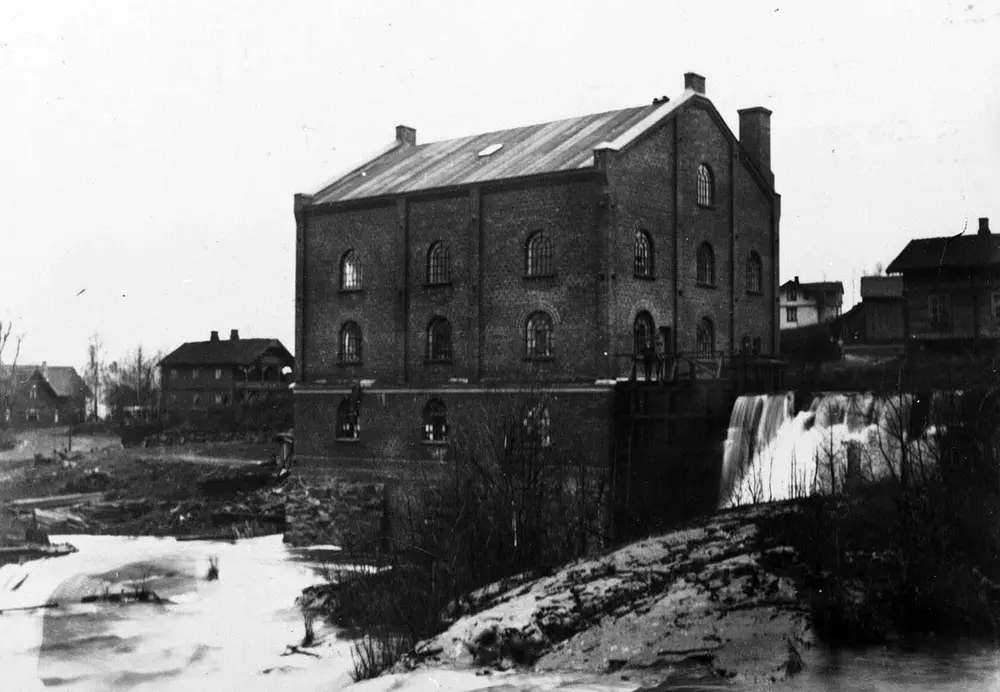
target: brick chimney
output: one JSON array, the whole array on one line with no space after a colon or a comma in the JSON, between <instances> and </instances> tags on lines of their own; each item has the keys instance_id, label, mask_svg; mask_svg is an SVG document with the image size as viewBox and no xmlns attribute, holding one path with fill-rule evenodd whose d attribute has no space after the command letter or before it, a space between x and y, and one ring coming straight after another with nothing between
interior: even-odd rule
<instances>
[{"instance_id":1,"label":"brick chimney","mask_svg":"<svg viewBox=\"0 0 1000 692\"><path fill-rule=\"evenodd\" d=\"M703 95L706 93L705 87L706 83L705 77L704 77L693 72L689 72L684 74L685 84L685 90L689 89Z\"/></svg>"},{"instance_id":2,"label":"brick chimney","mask_svg":"<svg viewBox=\"0 0 1000 692\"><path fill-rule=\"evenodd\" d=\"M217 331L212 330L210 334L210 341L215 342L219 341L219 335L218 331Z\"/></svg>"},{"instance_id":3,"label":"brick chimney","mask_svg":"<svg viewBox=\"0 0 1000 692\"><path fill-rule=\"evenodd\" d=\"M979 225L978 234L981 235L986 236L990 235L989 222L988 217L979 217Z\"/></svg>"},{"instance_id":4,"label":"brick chimney","mask_svg":"<svg viewBox=\"0 0 1000 692\"><path fill-rule=\"evenodd\" d=\"M231 332L230 336L230 340L233 341L239 340L239 334L237 329L232 329Z\"/></svg>"},{"instance_id":5,"label":"brick chimney","mask_svg":"<svg viewBox=\"0 0 1000 692\"><path fill-rule=\"evenodd\" d=\"M398 125L396 128L396 139L398 143L409 145L416 145L416 132L415 128L410 127L403 125Z\"/></svg>"},{"instance_id":6,"label":"brick chimney","mask_svg":"<svg viewBox=\"0 0 1000 692\"><path fill-rule=\"evenodd\" d=\"M739 110L739 139L743 148L751 157L764 174L773 182L773 174L771 170L771 135L770 118L772 111L759 106L750 108Z\"/></svg>"}]
</instances>

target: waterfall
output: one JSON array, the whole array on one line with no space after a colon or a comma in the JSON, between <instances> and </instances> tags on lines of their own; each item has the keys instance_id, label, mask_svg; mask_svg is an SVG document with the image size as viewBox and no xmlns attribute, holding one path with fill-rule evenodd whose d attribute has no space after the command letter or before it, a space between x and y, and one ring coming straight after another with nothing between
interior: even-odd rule
<instances>
[{"instance_id":1,"label":"waterfall","mask_svg":"<svg viewBox=\"0 0 1000 692\"><path fill-rule=\"evenodd\" d=\"M724 449L719 508L781 500L821 493L840 492L852 482L871 481L898 475L904 461L918 479L936 465L937 447L934 441L934 420L943 420L940 411L953 406L951 393L927 393L923 398L908 394L885 396L863 393L830 392L814 395L808 405L797 414L793 393L742 396L734 403Z\"/></svg>"}]
</instances>

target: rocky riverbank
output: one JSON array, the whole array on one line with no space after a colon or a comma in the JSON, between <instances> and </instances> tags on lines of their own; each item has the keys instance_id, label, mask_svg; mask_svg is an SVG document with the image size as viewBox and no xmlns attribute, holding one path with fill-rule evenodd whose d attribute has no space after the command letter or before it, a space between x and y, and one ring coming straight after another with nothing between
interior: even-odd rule
<instances>
[{"instance_id":1,"label":"rocky riverbank","mask_svg":"<svg viewBox=\"0 0 1000 692\"><path fill-rule=\"evenodd\" d=\"M570 673L580 676L608 676L650 685L666 681L723 684L768 684L787 678L802 669L801 652L815 645L811 621L796 583L787 574L764 565L785 563L791 549L769 540L757 530L761 517L795 512L791 505L737 509L670 533L637 542L598 558L577 561L544 578L520 577L483 588L446 614L447 628L437 636L418 644L414 652L395 666L394 673L426 669L479 669L484 672L527 670L539 674ZM337 585L324 585L306 590L302 603L308 609L326 610L337 595Z\"/></svg>"}]
</instances>

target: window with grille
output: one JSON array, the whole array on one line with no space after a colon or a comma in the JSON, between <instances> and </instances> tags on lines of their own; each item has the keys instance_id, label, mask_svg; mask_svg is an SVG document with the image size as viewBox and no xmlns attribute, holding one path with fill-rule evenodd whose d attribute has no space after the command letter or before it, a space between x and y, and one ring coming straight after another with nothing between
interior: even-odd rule
<instances>
[{"instance_id":1,"label":"window with grille","mask_svg":"<svg viewBox=\"0 0 1000 692\"><path fill-rule=\"evenodd\" d=\"M191 377L196 380L199 379L200 375L200 369L198 368L193 368L192 371Z\"/></svg>"},{"instance_id":2,"label":"window with grille","mask_svg":"<svg viewBox=\"0 0 1000 692\"><path fill-rule=\"evenodd\" d=\"M552 276L554 273L553 250L551 242L547 235L541 231L537 231L529 237L526 248L526 275L530 277L537 277Z\"/></svg>"},{"instance_id":3,"label":"window with grille","mask_svg":"<svg viewBox=\"0 0 1000 692\"><path fill-rule=\"evenodd\" d=\"M221 380L223 371L222 370L222 369L217 368L215 371L215 379L217 380Z\"/></svg>"},{"instance_id":4,"label":"window with grille","mask_svg":"<svg viewBox=\"0 0 1000 692\"><path fill-rule=\"evenodd\" d=\"M361 290L362 286L362 281L360 264L358 260L356 252L352 249L345 252L341 260L340 272L341 284L341 289L347 291Z\"/></svg>"},{"instance_id":5,"label":"window with grille","mask_svg":"<svg viewBox=\"0 0 1000 692\"><path fill-rule=\"evenodd\" d=\"M445 284L450 282L450 268L448 247L440 241L433 244L428 251L427 268L427 281L429 285Z\"/></svg>"},{"instance_id":6,"label":"window with grille","mask_svg":"<svg viewBox=\"0 0 1000 692\"><path fill-rule=\"evenodd\" d=\"M355 406L349 400L345 399L339 403L337 410L335 438L343 440L359 439L360 429L358 412Z\"/></svg>"},{"instance_id":7,"label":"window with grille","mask_svg":"<svg viewBox=\"0 0 1000 692\"><path fill-rule=\"evenodd\" d=\"M633 346L635 354L641 355L646 348L651 345L654 331L654 324L651 316L647 311L642 311L636 316L633 327Z\"/></svg>"},{"instance_id":8,"label":"window with grille","mask_svg":"<svg viewBox=\"0 0 1000 692\"><path fill-rule=\"evenodd\" d=\"M746 291L749 293L762 293L763 275L762 261L759 255L755 251L751 251L747 259L746 272Z\"/></svg>"},{"instance_id":9,"label":"window with grille","mask_svg":"<svg viewBox=\"0 0 1000 692\"><path fill-rule=\"evenodd\" d=\"M697 254L697 284L703 286L715 287L715 259L713 249L709 243L705 242L700 245Z\"/></svg>"},{"instance_id":10,"label":"window with grille","mask_svg":"<svg viewBox=\"0 0 1000 692\"><path fill-rule=\"evenodd\" d=\"M714 326L712 322L709 318L705 317L700 322L697 328L696 338L697 350L698 354L704 356L709 356L713 355L715 350L714 333Z\"/></svg>"},{"instance_id":11,"label":"window with grille","mask_svg":"<svg viewBox=\"0 0 1000 692\"><path fill-rule=\"evenodd\" d=\"M950 302L947 295L931 295L929 298L929 313L932 326L936 328L942 328L950 326Z\"/></svg>"},{"instance_id":12,"label":"window with grille","mask_svg":"<svg viewBox=\"0 0 1000 692\"><path fill-rule=\"evenodd\" d=\"M634 240L634 273L635 277L650 278L654 275L653 252L653 247L651 239L646 231L640 230L636 232Z\"/></svg>"},{"instance_id":13,"label":"window with grille","mask_svg":"<svg viewBox=\"0 0 1000 692\"><path fill-rule=\"evenodd\" d=\"M526 324L526 349L528 359L551 357L553 353L552 334L552 321L548 314L541 312L531 314Z\"/></svg>"},{"instance_id":14,"label":"window with grille","mask_svg":"<svg viewBox=\"0 0 1000 692\"><path fill-rule=\"evenodd\" d=\"M698 167L697 176L697 201L700 206L711 207L714 203L714 176L710 167L706 164L702 164Z\"/></svg>"},{"instance_id":15,"label":"window with grille","mask_svg":"<svg viewBox=\"0 0 1000 692\"><path fill-rule=\"evenodd\" d=\"M529 400L524 407L522 423L524 439L523 440L523 450L530 454L537 453L542 449L549 447L551 443L550 430L550 418L548 408L543 404L534 400Z\"/></svg>"},{"instance_id":16,"label":"window with grille","mask_svg":"<svg viewBox=\"0 0 1000 692\"><path fill-rule=\"evenodd\" d=\"M358 324L354 322L348 322L343 325L340 335L340 340L339 361L342 363L360 363L362 352L362 339L361 330Z\"/></svg>"},{"instance_id":17,"label":"window with grille","mask_svg":"<svg viewBox=\"0 0 1000 692\"><path fill-rule=\"evenodd\" d=\"M430 442L441 442L446 441L448 431L447 414L447 410L444 404L440 401L436 399L431 399L426 404L423 411L423 425L422 440Z\"/></svg>"},{"instance_id":18,"label":"window with grille","mask_svg":"<svg viewBox=\"0 0 1000 692\"><path fill-rule=\"evenodd\" d=\"M786 321L792 323L797 323L797 307L786 307Z\"/></svg>"},{"instance_id":19,"label":"window with grille","mask_svg":"<svg viewBox=\"0 0 1000 692\"><path fill-rule=\"evenodd\" d=\"M431 321L428 327L427 334L427 353L426 357L428 361L452 361L451 327L449 321L441 316Z\"/></svg>"}]
</instances>

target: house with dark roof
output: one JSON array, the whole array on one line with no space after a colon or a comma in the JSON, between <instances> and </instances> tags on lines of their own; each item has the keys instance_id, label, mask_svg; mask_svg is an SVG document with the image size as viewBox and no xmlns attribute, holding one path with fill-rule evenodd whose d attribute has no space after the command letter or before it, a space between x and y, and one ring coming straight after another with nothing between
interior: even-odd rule
<instances>
[{"instance_id":1,"label":"house with dark roof","mask_svg":"<svg viewBox=\"0 0 1000 692\"><path fill-rule=\"evenodd\" d=\"M218 331L211 331L209 341L186 342L159 361L162 391L161 409L171 419L184 418L190 412L216 411L288 396L294 358L278 339L262 338L240 339L238 330L233 329L228 340L220 340Z\"/></svg>"},{"instance_id":2,"label":"house with dark roof","mask_svg":"<svg viewBox=\"0 0 1000 692\"><path fill-rule=\"evenodd\" d=\"M683 94L634 107L422 144L413 128L398 125L391 144L312 193L295 195L294 210L297 227L295 385L296 454L300 463L410 470L440 461L449 441L473 411L522 411L524 424L546 446L550 429L606 461L611 445L611 402L617 383L630 377L636 356L656 346L672 365L683 357L716 363L747 346L758 353L776 355L779 347L777 305L780 200L771 168L770 111L759 106L740 110L737 136L706 95L704 76L686 73Z\"/></svg>"},{"instance_id":3,"label":"house with dark roof","mask_svg":"<svg viewBox=\"0 0 1000 692\"><path fill-rule=\"evenodd\" d=\"M16 372L16 387L3 389L7 392L13 391L0 406L5 422L20 426L42 426L71 425L85 420L87 399L91 396L91 391L73 366L52 366L44 363L40 365L18 365ZM15 376L8 369L4 376L9 379Z\"/></svg>"},{"instance_id":4,"label":"house with dark roof","mask_svg":"<svg viewBox=\"0 0 1000 692\"><path fill-rule=\"evenodd\" d=\"M887 273L901 276L905 301L906 336L909 344L924 346L934 345L951 346L998 342L1000 338L1000 237L991 234L988 218L982 217L976 235L959 234L954 236L917 239L911 240L903 250L888 266Z\"/></svg>"},{"instance_id":5,"label":"house with dark roof","mask_svg":"<svg viewBox=\"0 0 1000 692\"><path fill-rule=\"evenodd\" d=\"M802 283L797 275L793 280L787 281L780 286L780 329L793 329L820 324L829 324L841 316L843 302L844 290L842 282L812 282Z\"/></svg>"}]
</instances>

